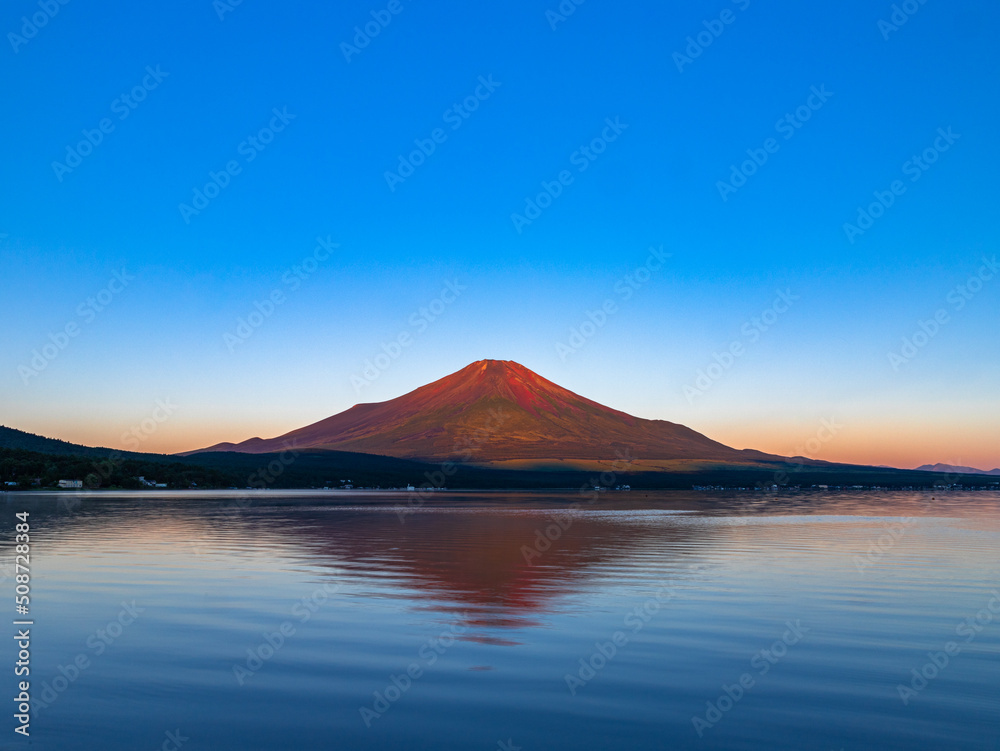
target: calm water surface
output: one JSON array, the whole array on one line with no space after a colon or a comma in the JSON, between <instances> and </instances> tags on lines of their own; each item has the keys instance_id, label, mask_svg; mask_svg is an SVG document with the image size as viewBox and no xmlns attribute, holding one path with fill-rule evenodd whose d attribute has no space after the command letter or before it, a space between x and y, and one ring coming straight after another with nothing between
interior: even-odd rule
<instances>
[{"instance_id":1,"label":"calm water surface","mask_svg":"<svg viewBox=\"0 0 1000 751\"><path fill-rule=\"evenodd\" d=\"M179 733L184 751L238 749L782 749L999 749L1000 734L1000 495L993 493L758 493L606 494L576 510L580 495L452 494L404 514L406 494L282 493L258 494L4 495L2 572L11 597L14 512L30 511L32 546L32 749L159 749ZM27 747L14 732L10 701L0 747ZM13 693L14 646L8 641L3 688Z\"/></svg>"}]
</instances>

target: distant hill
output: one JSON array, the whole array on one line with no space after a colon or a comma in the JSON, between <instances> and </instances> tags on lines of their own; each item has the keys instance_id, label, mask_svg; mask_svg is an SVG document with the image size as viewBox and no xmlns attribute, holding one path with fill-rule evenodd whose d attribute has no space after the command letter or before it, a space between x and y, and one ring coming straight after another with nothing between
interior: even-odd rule
<instances>
[{"instance_id":1,"label":"distant hill","mask_svg":"<svg viewBox=\"0 0 1000 751\"><path fill-rule=\"evenodd\" d=\"M107 448L96 448L75 444L60 440L41 436L0 425L0 449L17 449L55 455L104 456L111 454L114 450Z\"/></svg>"},{"instance_id":2,"label":"distant hill","mask_svg":"<svg viewBox=\"0 0 1000 751\"><path fill-rule=\"evenodd\" d=\"M923 471L938 472L956 474L972 474L996 476L1000 476L1000 468L989 470L982 470L976 468L939 463L934 465L929 464L918 467L916 471Z\"/></svg>"}]
</instances>

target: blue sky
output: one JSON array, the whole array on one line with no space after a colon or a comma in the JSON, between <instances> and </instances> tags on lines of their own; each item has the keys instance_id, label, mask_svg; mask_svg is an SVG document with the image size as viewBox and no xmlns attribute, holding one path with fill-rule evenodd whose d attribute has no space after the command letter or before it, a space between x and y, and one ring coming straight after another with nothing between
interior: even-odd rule
<instances>
[{"instance_id":1,"label":"blue sky","mask_svg":"<svg viewBox=\"0 0 1000 751\"><path fill-rule=\"evenodd\" d=\"M167 398L177 409L142 440L144 449L168 451L283 432L365 401L386 400L481 358L514 359L578 393L641 416L682 422L728 443L788 453L820 434L824 418L843 426L809 453L823 458L910 466L933 461L1000 466L998 407L1000 281L985 263L996 255L997 68L995 3L929 0L893 31L891 4L850 2L812 6L789 2L583 3L559 21L557 1L461 9L435 2L241 3L230 10L206 0L148 7L118 2L61 5L50 19L41 4L19 0L0 13L7 43L0 64L12 116L1 125L0 271L4 277L0 423L80 442L114 445ZM615 288L648 261L651 246L671 255L625 298ZM616 310L572 353L561 347L608 299ZM364 368L404 331L411 343L360 388ZM886 203L896 180L898 194L862 234L844 232L880 193ZM283 299L244 339L237 329L276 290ZM345 54L359 27L392 18L363 49ZM511 218L546 189L560 193L526 223ZM765 330L752 322L779 300L779 291L794 298ZM227 167L197 214L181 210ZM745 347L730 367L708 370L733 343ZM948 320L923 341L920 328L943 309ZM71 323L80 329L63 348L44 350ZM699 35L712 41L687 63L680 56ZM37 13L48 21L29 39L22 20ZM904 337L925 342L900 362ZM386 178L416 151L413 171ZM726 188L734 167L750 174Z\"/></svg>"}]
</instances>

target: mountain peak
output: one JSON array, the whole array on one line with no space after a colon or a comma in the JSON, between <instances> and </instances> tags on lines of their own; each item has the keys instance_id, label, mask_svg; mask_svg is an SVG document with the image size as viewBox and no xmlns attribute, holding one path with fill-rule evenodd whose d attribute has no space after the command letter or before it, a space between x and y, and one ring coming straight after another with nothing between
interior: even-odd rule
<instances>
[{"instance_id":1,"label":"mountain peak","mask_svg":"<svg viewBox=\"0 0 1000 751\"><path fill-rule=\"evenodd\" d=\"M467 376L480 373L485 374L497 375L508 377L520 371L524 371L531 372L526 368L515 361L484 359L472 363L451 375L456 376L464 375Z\"/></svg>"},{"instance_id":2,"label":"mountain peak","mask_svg":"<svg viewBox=\"0 0 1000 751\"><path fill-rule=\"evenodd\" d=\"M476 361L467 366L453 375L458 376L462 374L472 374L479 373L504 377L515 377L525 374L536 375L529 369L517 362L510 360L499 360L485 359Z\"/></svg>"},{"instance_id":3,"label":"mountain peak","mask_svg":"<svg viewBox=\"0 0 1000 751\"><path fill-rule=\"evenodd\" d=\"M269 440L254 439L240 444L220 444L205 450L264 453L294 446L300 450L330 449L443 462L509 463L548 463L580 460L610 462L625 456L638 460L744 461L772 457L754 452L736 451L686 427L661 420L645 420L594 402L558 385L513 360L483 359L401 396L384 402L359 404L339 414Z\"/></svg>"},{"instance_id":4,"label":"mountain peak","mask_svg":"<svg viewBox=\"0 0 1000 751\"><path fill-rule=\"evenodd\" d=\"M579 411L579 402L601 407L596 403L585 399L549 381L528 368L513 360L478 360L454 373L415 391L411 395L433 395L439 400L446 400L451 404L471 405L482 400L503 400L535 416L545 412L556 414L563 410Z\"/></svg>"}]
</instances>

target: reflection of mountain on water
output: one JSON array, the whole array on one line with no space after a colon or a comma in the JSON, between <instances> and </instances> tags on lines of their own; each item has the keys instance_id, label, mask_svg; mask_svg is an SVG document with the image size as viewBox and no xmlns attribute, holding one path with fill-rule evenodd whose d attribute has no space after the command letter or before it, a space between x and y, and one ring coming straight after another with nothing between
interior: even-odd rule
<instances>
[{"instance_id":1,"label":"reflection of mountain on water","mask_svg":"<svg viewBox=\"0 0 1000 751\"><path fill-rule=\"evenodd\" d=\"M561 508L425 508L406 515L403 523L394 508L317 506L315 499L288 502L259 498L234 512L232 502L216 499L149 502L145 499L90 499L70 513L53 508L32 517L38 528L79 547L104 544L109 534L140 546L151 543L189 546L201 553L274 549L276 557L297 559L313 567L328 568L368 596L413 602L416 608L443 613L477 628L506 629L540 625L540 617L554 610L558 599L587 587L591 572L599 568L605 573L629 569L632 559L655 549L655 557L669 567L671 557L687 557L700 547L698 539L711 532L699 526L639 523L607 514L566 510L565 498ZM467 637L503 643L503 639L471 635ZM205 560L195 554L191 564Z\"/></svg>"},{"instance_id":2,"label":"reflection of mountain on water","mask_svg":"<svg viewBox=\"0 0 1000 751\"><path fill-rule=\"evenodd\" d=\"M844 514L914 516L933 514L925 495L913 494L790 494L786 496L670 494L603 498L599 503L577 512L567 509L580 495L451 494L400 518L397 509L405 509L406 495L364 496L369 505L358 506L359 496L329 496L258 494L206 494L201 497L189 495L102 494L73 496L80 504L61 507L51 495L18 494L17 509L31 510L32 539L39 549L104 558L130 552L156 566L167 552L173 565L182 560L181 577L205 571L225 580L225 567L240 564L239 576L254 576L255 571L287 571L289 579L317 575L344 583L342 604L349 608L354 595L375 603L446 614L447 620L473 626L462 637L502 644L515 637L511 630L550 623L553 613L573 612L590 598L574 596L628 581L648 580L650 591L692 573L692 563L711 566L731 551L764 544L781 551L781 538L792 539L799 528L771 523L758 530L746 522L776 515ZM965 502L982 525L987 497L972 493ZM0 532L12 540L12 512L0 521ZM696 518L664 515L665 510L698 511ZM947 501L949 515L964 508L957 497ZM803 537L798 545L815 546L823 542Z\"/></svg>"},{"instance_id":3,"label":"reflection of mountain on water","mask_svg":"<svg viewBox=\"0 0 1000 751\"><path fill-rule=\"evenodd\" d=\"M409 600L424 601L427 609L463 614L466 622L480 627L511 628L538 625L538 616L552 611L554 601L585 586L592 570L612 571L644 547L657 546L662 553L686 550L685 539L704 533L693 526L623 524L608 516L558 510L545 513L505 510L440 511L428 510L408 515L404 524L394 512L310 510L295 512L295 529L282 525L312 557L330 561L347 574L378 587L405 588Z\"/></svg>"},{"instance_id":4,"label":"reflection of mountain on water","mask_svg":"<svg viewBox=\"0 0 1000 751\"><path fill-rule=\"evenodd\" d=\"M528 625L534 615L545 611L550 600L572 591L575 583L586 576L587 568L606 557L594 525L578 515L562 514L562 525L549 529L557 539L551 541L538 531L550 525L543 516L506 513L445 513L423 512L410 515L402 525L394 514L359 513L325 515L332 524L311 526L303 542L313 554L337 559L341 567L364 577L375 576L381 585L396 585L412 590L411 598L426 601L428 608L464 611L471 622L484 626L509 627Z\"/></svg>"}]
</instances>

